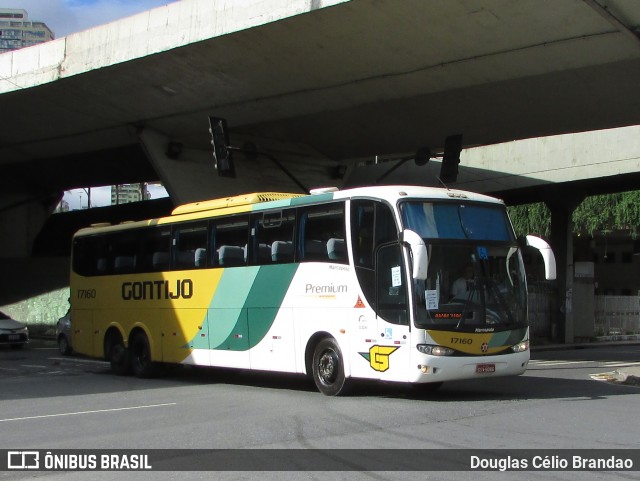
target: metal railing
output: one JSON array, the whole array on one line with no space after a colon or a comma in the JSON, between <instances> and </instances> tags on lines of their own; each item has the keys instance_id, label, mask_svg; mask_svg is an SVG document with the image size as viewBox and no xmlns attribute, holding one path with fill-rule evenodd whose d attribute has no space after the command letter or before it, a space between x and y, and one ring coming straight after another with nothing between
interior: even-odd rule
<instances>
[{"instance_id":1,"label":"metal railing","mask_svg":"<svg viewBox=\"0 0 640 481\"><path fill-rule=\"evenodd\" d=\"M640 296L595 296L595 336L636 334L640 333Z\"/></svg>"}]
</instances>

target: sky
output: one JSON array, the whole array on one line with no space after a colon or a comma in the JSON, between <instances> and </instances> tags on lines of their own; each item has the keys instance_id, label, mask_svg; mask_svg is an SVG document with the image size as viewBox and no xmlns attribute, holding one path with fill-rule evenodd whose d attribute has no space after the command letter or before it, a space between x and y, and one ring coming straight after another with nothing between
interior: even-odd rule
<instances>
[{"instance_id":1,"label":"sky","mask_svg":"<svg viewBox=\"0 0 640 481\"><path fill-rule=\"evenodd\" d=\"M61 37L130 16L140 12L171 3L173 0L0 0L0 6L4 8L18 8L26 10L30 21L42 21L54 32L56 39ZM87 208L88 194L83 188L65 192L64 200L68 202L71 209ZM91 189L91 202L93 207L110 205L110 187ZM168 195L162 186L149 186L152 199Z\"/></svg>"},{"instance_id":2,"label":"sky","mask_svg":"<svg viewBox=\"0 0 640 481\"><path fill-rule=\"evenodd\" d=\"M30 21L43 21L54 33L56 38L58 38L96 26L111 22L150 9L172 3L172 0L0 0L0 6L7 8L21 8L27 10Z\"/></svg>"}]
</instances>

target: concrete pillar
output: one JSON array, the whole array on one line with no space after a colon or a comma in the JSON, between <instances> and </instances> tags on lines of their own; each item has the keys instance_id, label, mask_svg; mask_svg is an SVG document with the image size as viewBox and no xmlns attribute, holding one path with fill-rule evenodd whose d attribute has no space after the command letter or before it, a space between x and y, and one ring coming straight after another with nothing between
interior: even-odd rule
<instances>
[{"instance_id":1,"label":"concrete pillar","mask_svg":"<svg viewBox=\"0 0 640 481\"><path fill-rule=\"evenodd\" d=\"M552 333L554 340L571 344L574 340L574 294L573 227L572 214L580 203L584 200L584 196L570 196L557 194L554 199L545 201L551 213L551 244L556 258L557 268L558 309L556 321L552 320L552 324L555 328Z\"/></svg>"},{"instance_id":2,"label":"concrete pillar","mask_svg":"<svg viewBox=\"0 0 640 481\"><path fill-rule=\"evenodd\" d=\"M0 258L26 258L31 256L34 242L43 226L62 196L53 195L46 199L31 198L26 195L7 195L4 202L0 207L0 224L6 228L2 230L4 235L0 236Z\"/></svg>"}]
</instances>

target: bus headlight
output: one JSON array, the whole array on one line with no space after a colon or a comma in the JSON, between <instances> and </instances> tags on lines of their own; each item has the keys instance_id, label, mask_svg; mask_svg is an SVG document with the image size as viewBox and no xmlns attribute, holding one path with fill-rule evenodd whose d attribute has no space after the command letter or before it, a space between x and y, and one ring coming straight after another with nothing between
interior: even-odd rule
<instances>
[{"instance_id":1,"label":"bus headlight","mask_svg":"<svg viewBox=\"0 0 640 481\"><path fill-rule=\"evenodd\" d=\"M513 346L512 347L513 352L518 353L524 352L528 350L529 350L529 340L527 340Z\"/></svg>"},{"instance_id":2,"label":"bus headlight","mask_svg":"<svg viewBox=\"0 0 640 481\"><path fill-rule=\"evenodd\" d=\"M419 344L415 347L422 353L431 355L436 356L452 356L455 352L454 350L446 347L435 345Z\"/></svg>"}]
</instances>

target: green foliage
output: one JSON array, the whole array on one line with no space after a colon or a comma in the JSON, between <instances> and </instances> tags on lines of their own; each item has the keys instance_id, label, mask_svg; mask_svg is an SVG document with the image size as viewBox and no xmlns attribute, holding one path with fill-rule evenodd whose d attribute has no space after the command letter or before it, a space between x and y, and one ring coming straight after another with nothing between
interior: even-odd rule
<instances>
[{"instance_id":1,"label":"green foliage","mask_svg":"<svg viewBox=\"0 0 640 481\"><path fill-rule=\"evenodd\" d=\"M610 230L631 230L632 235L636 236L636 231L640 225L640 191L591 196L584 200L576 209L573 214L574 232L593 235L595 231ZM517 235L536 234L548 237L550 233L551 215L549 210L544 203L535 203L508 207L509 213Z\"/></svg>"},{"instance_id":2,"label":"green foliage","mask_svg":"<svg viewBox=\"0 0 640 481\"><path fill-rule=\"evenodd\" d=\"M551 219L551 215L549 210L544 203L529 204L513 206L508 206L508 212L513 224L515 231L518 236L532 234L548 237L550 233Z\"/></svg>"},{"instance_id":3,"label":"green foliage","mask_svg":"<svg viewBox=\"0 0 640 481\"><path fill-rule=\"evenodd\" d=\"M599 195L586 198L576 209L573 215L574 231L577 232L592 234L596 231L615 228L615 221L617 209L622 194L617 194L603 195Z\"/></svg>"}]
</instances>

